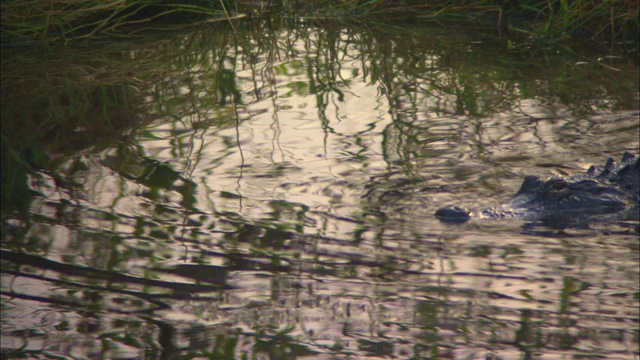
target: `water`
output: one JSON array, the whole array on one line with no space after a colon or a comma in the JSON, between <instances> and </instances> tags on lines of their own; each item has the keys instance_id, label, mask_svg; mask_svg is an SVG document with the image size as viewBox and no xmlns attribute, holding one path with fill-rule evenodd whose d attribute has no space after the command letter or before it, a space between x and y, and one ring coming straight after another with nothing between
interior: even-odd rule
<instances>
[{"instance_id":1,"label":"water","mask_svg":"<svg viewBox=\"0 0 640 360\"><path fill-rule=\"evenodd\" d=\"M414 25L399 27L354 26L306 20L241 26L236 34L217 24L190 32L131 44L100 44L98 51L70 48L59 50L40 66L49 74L43 86L53 108L88 117L92 121L76 129L52 130L41 146L53 170L28 179L29 188L41 193L27 203L28 215L5 218L2 245L2 351L5 356L101 358L256 358L260 359L399 358L638 358L638 295L640 290L637 221L559 229L517 221L473 221L460 226L441 224L432 214L444 205L490 206L509 201L525 176L578 172L638 148L638 66L618 57L585 63L562 55L530 54L515 40L475 29ZM15 113L37 117L50 108L25 101L17 103ZM93 106L64 106L75 101ZM117 131L109 131L107 124L117 123ZM37 67L24 72L41 74Z\"/></svg>"}]
</instances>

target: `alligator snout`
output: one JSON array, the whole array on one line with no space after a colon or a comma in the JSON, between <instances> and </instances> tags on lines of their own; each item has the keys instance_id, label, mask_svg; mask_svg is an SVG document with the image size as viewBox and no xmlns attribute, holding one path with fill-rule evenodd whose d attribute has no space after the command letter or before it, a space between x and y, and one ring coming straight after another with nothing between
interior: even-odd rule
<instances>
[{"instance_id":1,"label":"alligator snout","mask_svg":"<svg viewBox=\"0 0 640 360\"><path fill-rule=\"evenodd\" d=\"M437 218L443 222L450 223L463 223L467 221L471 218L471 213L467 210L457 206L448 206L450 207L445 207L438 210L435 213L436 218Z\"/></svg>"}]
</instances>

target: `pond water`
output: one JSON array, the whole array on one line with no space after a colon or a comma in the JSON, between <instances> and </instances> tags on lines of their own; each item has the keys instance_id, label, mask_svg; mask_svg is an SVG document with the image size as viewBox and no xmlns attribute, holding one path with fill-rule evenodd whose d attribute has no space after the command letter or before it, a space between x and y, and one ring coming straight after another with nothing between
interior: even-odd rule
<instances>
[{"instance_id":1,"label":"pond water","mask_svg":"<svg viewBox=\"0 0 640 360\"><path fill-rule=\"evenodd\" d=\"M39 54L37 63L30 49L3 51L3 69L17 65L15 115L28 120L54 110L87 117L93 125L51 130L36 153L46 154L49 169L26 179L33 196L22 213L3 214L2 261L2 352L5 357L149 359L162 358L271 359L396 358L510 359L515 358L639 358L639 260L638 221L559 229L517 220L471 221L462 225L444 225L432 215L442 205L491 206L509 201L526 175L573 174L639 148L638 66L623 57L605 56L598 61L532 51L513 39L475 28L415 24L393 25L352 25L321 20L300 20L236 25L236 32L218 24L132 43L77 45ZM40 87L21 97L20 89L31 87L35 78ZM116 132L104 130L106 123L118 124Z\"/></svg>"}]
</instances>

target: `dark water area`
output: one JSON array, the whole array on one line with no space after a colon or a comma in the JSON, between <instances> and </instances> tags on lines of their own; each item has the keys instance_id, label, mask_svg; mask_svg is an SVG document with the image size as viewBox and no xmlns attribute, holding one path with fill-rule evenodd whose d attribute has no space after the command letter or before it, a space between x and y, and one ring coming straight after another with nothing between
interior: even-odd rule
<instances>
[{"instance_id":1,"label":"dark water area","mask_svg":"<svg viewBox=\"0 0 640 360\"><path fill-rule=\"evenodd\" d=\"M637 63L613 53L591 58L591 48L571 54L533 51L512 38L476 28L428 25L360 25L301 19L295 21L236 24L236 32L221 24L207 24L194 31L48 49L2 49L3 181L16 183L3 197L1 262L2 358L161 359L350 359L369 358L428 359L544 359L593 358L638 359L640 343L640 263L638 221L600 222L560 228L519 220L475 220L459 225L444 224L433 216L438 208L458 203L472 208L507 203L526 175L576 174L628 152L638 154L640 122ZM5 173L26 163L36 172ZM39 141L24 146L27 135L36 133Z\"/></svg>"}]
</instances>

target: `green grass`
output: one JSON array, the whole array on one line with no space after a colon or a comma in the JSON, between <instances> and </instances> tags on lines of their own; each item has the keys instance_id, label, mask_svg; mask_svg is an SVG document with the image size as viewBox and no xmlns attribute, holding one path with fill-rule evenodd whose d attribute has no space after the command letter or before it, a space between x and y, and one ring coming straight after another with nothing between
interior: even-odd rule
<instances>
[{"instance_id":1,"label":"green grass","mask_svg":"<svg viewBox=\"0 0 640 360\"><path fill-rule=\"evenodd\" d=\"M298 17L357 19L377 17L386 21L409 18L422 19L434 19L445 18L465 21L476 19L501 29L510 29L529 34L534 40L551 43L572 38L599 38L612 42L637 41L639 8L638 0L412 0L189 0L104 0L4 0L1 4L3 44L30 41L72 40L90 38L105 34L126 33L134 27L138 29L152 26L194 22L215 18L223 20L245 15L253 17L275 16Z\"/></svg>"},{"instance_id":2,"label":"green grass","mask_svg":"<svg viewBox=\"0 0 640 360\"><path fill-rule=\"evenodd\" d=\"M162 21L166 22L177 21L183 22L198 21L214 16L221 16L225 14L222 1L192 0L173 1L161 0L34 0L27 1L17 0L6 0L1 3L2 21L2 39L3 43L9 40L15 41L36 40L50 41L59 40L75 40L95 37L99 35L129 30L133 27L144 27L153 22Z\"/></svg>"}]
</instances>

